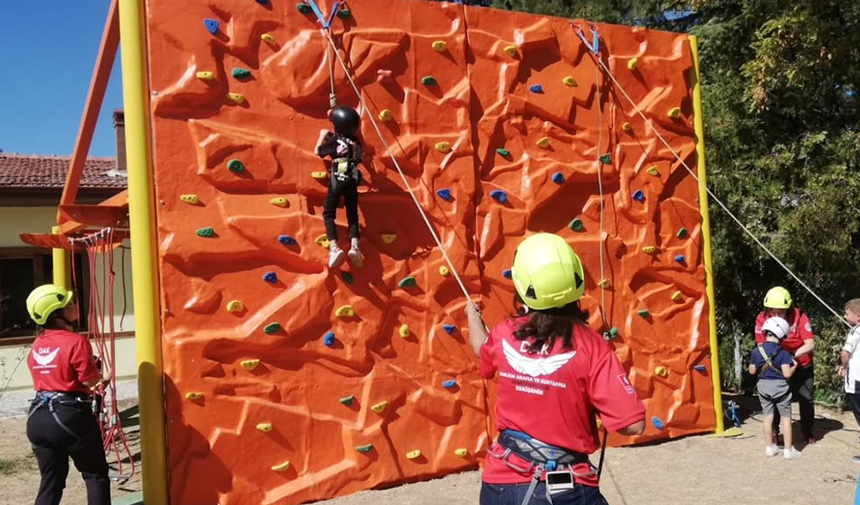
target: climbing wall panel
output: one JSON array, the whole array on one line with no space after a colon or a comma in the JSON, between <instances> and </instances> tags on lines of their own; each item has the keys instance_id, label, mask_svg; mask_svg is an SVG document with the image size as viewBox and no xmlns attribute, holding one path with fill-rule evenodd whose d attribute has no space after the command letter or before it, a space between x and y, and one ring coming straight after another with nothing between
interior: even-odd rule
<instances>
[{"instance_id":1,"label":"climbing wall panel","mask_svg":"<svg viewBox=\"0 0 860 505\"><path fill-rule=\"evenodd\" d=\"M363 122L365 188L359 198L365 268L329 271L322 218L326 164L312 153L320 129L328 127L329 68L326 42L308 6L274 0L208 0L196 2L146 2L149 54L171 502L181 504L298 503L477 467L489 440L491 398L468 348L463 296L387 152L366 117ZM564 235L584 259L588 275L585 302L594 328L608 333L653 421L638 442L713 430L712 393L707 371L707 318L696 184L603 76L595 93L595 62L567 21L435 2L354 0L332 23L336 43L414 192L469 291L484 301L488 323L511 313L512 285L507 277L516 244L529 232L548 231ZM609 66L655 127L693 168L696 161L689 82L691 59L687 37L600 24L599 35ZM356 106L358 101L338 64L333 76L340 104ZM343 210L338 233L346 246ZM600 181L605 203L601 229ZM327 14L334 3L319 2Z\"/></svg>"}]
</instances>

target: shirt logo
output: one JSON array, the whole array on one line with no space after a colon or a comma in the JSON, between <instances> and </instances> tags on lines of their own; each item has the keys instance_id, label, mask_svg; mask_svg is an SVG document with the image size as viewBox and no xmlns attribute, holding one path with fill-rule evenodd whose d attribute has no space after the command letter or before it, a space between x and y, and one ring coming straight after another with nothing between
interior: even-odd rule
<instances>
[{"instance_id":1,"label":"shirt logo","mask_svg":"<svg viewBox=\"0 0 860 505\"><path fill-rule=\"evenodd\" d=\"M506 341L502 340L504 354L510 366L517 372L534 377L538 377L544 375L549 375L555 372L570 361L575 356L576 351L568 352L545 358L529 358L520 354Z\"/></svg>"},{"instance_id":2,"label":"shirt logo","mask_svg":"<svg viewBox=\"0 0 860 505\"><path fill-rule=\"evenodd\" d=\"M39 366L33 368L47 368L56 358L60 349L61 348L57 347L53 351L48 348L40 348L35 352L33 352L33 357ZM54 365L50 367L57 367Z\"/></svg>"},{"instance_id":3,"label":"shirt logo","mask_svg":"<svg viewBox=\"0 0 860 505\"><path fill-rule=\"evenodd\" d=\"M627 394L631 395L635 394L635 390L630 382L628 377L624 374L619 374L618 379L621 383L627 393Z\"/></svg>"}]
</instances>

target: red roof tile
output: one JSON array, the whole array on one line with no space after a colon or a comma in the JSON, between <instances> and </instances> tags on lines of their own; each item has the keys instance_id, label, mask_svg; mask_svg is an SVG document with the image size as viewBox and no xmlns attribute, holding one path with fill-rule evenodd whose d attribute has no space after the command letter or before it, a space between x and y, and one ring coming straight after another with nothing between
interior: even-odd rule
<instances>
[{"instance_id":1,"label":"red roof tile","mask_svg":"<svg viewBox=\"0 0 860 505\"><path fill-rule=\"evenodd\" d=\"M70 158L58 156L30 155L0 153L0 188L19 188L62 189L65 184ZM89 158L86 162L81 182L81 189L124 189L127 185L127 177L124 171L116 170L116 158Z\"/></svg>"}]
</instances>

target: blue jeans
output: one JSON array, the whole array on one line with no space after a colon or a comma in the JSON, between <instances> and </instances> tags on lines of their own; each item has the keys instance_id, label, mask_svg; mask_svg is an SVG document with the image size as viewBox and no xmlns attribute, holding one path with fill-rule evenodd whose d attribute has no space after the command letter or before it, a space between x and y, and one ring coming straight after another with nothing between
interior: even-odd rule
<instances>
[{"instance_id":1,"label":"blue jeans","mask_svg":"<svg viewBox=\"0 0 860 505\"><path fill-rule=\"evenodd\" d=\"M530 484L498 484L482 483L480 498L480 505L521 505ZM552 496L552 505L609 505L597 487L578 485L575 488ZM536 487L529 503L531 505L549 505L546 496L545 482L541 482Z\"/></svg>"}]
</instances>

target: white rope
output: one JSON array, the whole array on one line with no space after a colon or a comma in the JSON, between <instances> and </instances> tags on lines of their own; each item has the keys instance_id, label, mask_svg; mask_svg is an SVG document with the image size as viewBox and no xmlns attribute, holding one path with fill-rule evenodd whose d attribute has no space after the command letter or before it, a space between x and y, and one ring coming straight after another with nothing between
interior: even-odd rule
<instances>
[{"instance_id":1,"label":"white rope","mask_svg":"<svg viewBox=\"0 0 860 505\"><path fill-rule=\"evenodd\" d=\"M599 67L595 67L595 95L597 99L598 119L598 139L597 146L598 172L597 176L599 193L599 238L598 242L599 250L600 278L599 285L601 292L601 315L604 326L608 326L606 311L605 297L606 287L604 284L605 274L603 234L604 234L604 196L602 180L602 175L604 163L601 161L603 124L602 95L599 80L600 71Z\"/></svg>"},{"instance_id":2,"label":"white rope","mask_svg":"<svg viewBox=\"0 0 860 505\"><path fill-rule=\"evenodd\" d=\"M333 40L328 32L323 32L353 89L355 92L361 104L363 111L370 120L379 138L392 160L406 187L434 240L438 246L453 275L466 298L471 301L471 297L460 277L456 269L440 239L434 230L432 225L400 166L396 158L369 109L360 91L354 81L344 61L338 52Z\"/></svg>"},{"instance_id":3,"label":"white rope","mask_svg":"<svg viewBox=\"0 0 860 505\"><path fill-rule=\"evenodd\" d=\"M836 317L846 325L852 327L842 316L829 305L803 281L747 228L709 188L705 186L706 192L749 236L797 282ZM632 105L637 115L641 117L646 125L672 153L681 164L698 183L699 178L652 124L625 90L602 60L596 58L597 62L604 70L622 94Z\"/></svg>"}]
</instances>

